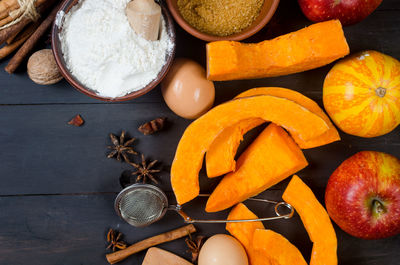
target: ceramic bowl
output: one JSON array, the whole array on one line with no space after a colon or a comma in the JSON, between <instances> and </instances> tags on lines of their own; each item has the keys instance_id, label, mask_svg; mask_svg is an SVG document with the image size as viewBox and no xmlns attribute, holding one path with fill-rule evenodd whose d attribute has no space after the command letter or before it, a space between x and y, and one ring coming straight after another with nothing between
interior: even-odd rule
<instances>
[{"instance_id":1,"label":"ceramic bowl","mask_svg":"<svg viewBox=\"0 0 400 265\"><path fill-rule=\"evenodd\" d=\"M227 36L222 37L208 34L200 31L190 25L181 15L178 8L177 4L177 0L166 0L169 9L176 22L186 31L190 34L196 37L205 41L217 41L226 40L239 41L247 38L253 35L263 28L270 20L275 12L279 4L279 0L265 0L260 12L258 16L249 27L238 33Z\"/></svg>"},{"instance_id":2,"label":"ceramic bowl","mask_svg":"<svg viewBox=\"0 0 400 265\"><path fill-rule=\"evenodd\" d=\"M120 97L112 98L99 96L96 92L82 84L68 69L61 50L61 43L59 38L59 34L63 28L59 28L54 22L52 29L52 50L61 73L68 82L79 91L93 98L105 101L113 102L130 100L141 96L147 93L157 86L166 75L173 61L175 53L175 42L176 38L173 20L167 8L161 4L163 18L166 23L167 32L173 44L171 52L167 54L166 62L158 74L156 78L147 85L141 89ZM79 1L76 0L65 0L62 5L59 11L62 11L66 13Z\"/></svg>"}]
</instances>

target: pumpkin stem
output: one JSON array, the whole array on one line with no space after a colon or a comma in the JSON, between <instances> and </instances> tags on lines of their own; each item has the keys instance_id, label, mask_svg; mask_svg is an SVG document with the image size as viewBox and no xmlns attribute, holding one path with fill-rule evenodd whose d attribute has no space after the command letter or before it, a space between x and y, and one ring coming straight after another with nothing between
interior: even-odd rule
<instances>
[{"instance_id":1,"label":"pumpkin stem","mask_svg":"<svg viewBox=\"0 0 400 265\"><path fill-rule=\"evenodd\" d=\"M385 213L386 213L386 209L384 205L381 201L377 199L373 199L372 204L372 215L376 217L378 217Z\"/></svg>"},{"instance_id":2,"label":"pumpkin stem","mask_svg":"<svg viewBox=\"0 0 400 265\"><path fill-rule=\"evenodd\" d=\"M376 95L382 98L383 97L385 96L386 92L386 88L381 87L377 87L379 88L375 89Z\"/></svg>"}]
</instances>

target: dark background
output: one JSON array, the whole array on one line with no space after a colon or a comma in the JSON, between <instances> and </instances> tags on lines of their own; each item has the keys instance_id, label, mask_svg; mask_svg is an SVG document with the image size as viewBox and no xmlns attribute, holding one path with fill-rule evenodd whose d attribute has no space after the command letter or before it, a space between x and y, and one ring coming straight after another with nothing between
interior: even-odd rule
<instances>
[{"instance_id":1,"label":"dark background","mask_svg":"<svg viewBox=\"0 0 400 265\"><path fill-rule=\"evenodd\" d=\"M148 157L162 162L161 186L172 198L168 172L179 138L190 121L178 117L168 109L163 100L158 87L148 94L138 99L121 103L104 103L81 94L64 81L52 86L40 86L31 82L22 68L19 73L10 76L4 70L0 72L0 264L28 264L32 265L63 264L107 264L104 256L106 252L105 233L111 227L124 233L126 242L132 243L183 225L182 219L174 213L168 213L161 221L145 228L133 228L118 218L113 209L113 201L120 188L118 178L123 170L130 169L128 165L106 157L109 132L119 134L123 128L130 136L138 138L136 148ZM372 139L358 138L341 133L342 141L322 147L304 151L310 165L299 174L322 202L325 187L330 174L344 159L361 150L372 150L383 151L400 157L400 127L390 134ZM345 28L345 33L352 52L374 49L400 59L400 0L384 0L381 6L369 17L359 24ZM366 241L349 236L335 226L337 232L339 265L367 265L400 264L400 236L374 241ZM283 77L229 82L215 82L217 104L230 99L242 91L259 86L280 86L296 90L317 101L321 105L323 78L332 66L330 65L319 69ZM246 41L255 42L272 38L304 27L310 24L302 14L295 0L282 0L271 22L261 32ZM290 220L269 222L264 225L284 235L301 250L305 258L309 260L312 245L297 215ZM205 66L205 43L190 36L176 25L177 37L177 55L192 58ZM168 117L170 124L167 130L153 136L143 136L136 130L139 124L160 116ZM204 213L205 199L198 199L183 207L194 217L226 217L227 212L210 215ZM183 239L159 246L189 259ZM261 197L279 200L289 180L285 180L262 194ZM224 225L198 225L201 234L209 236L216 233L225 233ZM261 216L272 215L270 207L249 202L248 207ZM85 120L85 124L79 128L66 124L78 112ZM145 251L129 258L121 264L141 264ZM215 186L216 182L205 183L205 177L202 173L202 192L208 192ZM254 137L259 129L249 135L247 139ZM4 69L6 62L2 61L0 67Z\"/></svg>"}]
</instances>

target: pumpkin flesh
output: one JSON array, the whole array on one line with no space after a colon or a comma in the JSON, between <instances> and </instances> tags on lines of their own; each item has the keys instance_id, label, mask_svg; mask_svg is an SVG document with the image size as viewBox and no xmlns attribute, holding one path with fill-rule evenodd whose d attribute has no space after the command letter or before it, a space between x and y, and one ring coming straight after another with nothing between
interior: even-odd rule
<instances>
[{"instance_id":1,"label":"pumpkin flesh","mask_svg":"<svg viewBox=\"0 0 400 265\"><path fill-rule=\"evenodd\" d=\"M328 214L323 206L319 202L311 190L299 177L295 175L290 182L285 191L282 197L285 201L293 206L298 213L312 242L314 243L311 258L310 265L337 265L337 240L335 232Z\"/></svg>"},{"instance_id":2,"label":"pumpkin flesh","mask_svg":"<svg viewBox=\"0 0 400 265\"><path fill-rule=\"evenodd\" d=\"M236 170L235 156L239 145L243 138L243 135L255 127L259 126L263 122L260 118L242 120L241 122L225 129L213 142L206 154L206 162L207 176L210 178L216 177ZM305 141L293 135L292 136L298 145L303 149L312 148L328 144L335 141L339 141L340 137L338 132L328 117L316 102L296 91L284 88L276 87L260 87L247 90L235 97L238 98L261 95L269 95L289 99L301 105L307 109L321 117L329 125L329 130L318 137Z\"/></svg>"},{"instance_id":3,"label":"pumpkin flesh","mask_svg":"<svg viewBox=\"0 0 400 265\"><path fill-rule=\"evenodd\" d=\"M283 236L271 230L258 229L254 232L253 239L253 249L255 257L255 264L260 265L264 264L279 265L307 265L307 263L304 259L300 251Z\"/></svg>"},{"instance_id":4,"label":"pumpkin flesh","mask_svg":"<svg viewBox=\"0 0 400 265\"><path fill-rule=\"evenodd\" d=\"M264 229L264 225L259 221L255 221L253 222L229 223L226 224L226 230L240 242L244 247L248 256L250 265L255 265L252 245L253 235L256 229ZM228 216L227 220L250 219L258 219L258 217L252 212L243 204L239 203L232 209Z\"/></svg>"},{"instance_id":5,"label":"pumpkin flesh","mask_svg":"<svg viewBox=\"0 0 400 265\"><path fill-rule=\"evenodd\" d=\"M219 176L235 170L236 168L235 155L240 144L243 139L243 135L250 130L256 127L265 122L264 120L257 118L252 118L241 121L237 124L231 126L223 130L212 143L209 149L206 154L206 164L207 176L210 178L218 177Z\"/></svg>"},{"instance_id":6,"label":"pumpkin flesh","mask_svg":"<svg viewBox=\"0 0 400 265\"><path fill-rule=\"evenodd\" d=\"M295 135L291 135L295 141L301 149L307 149L317 147L341 140L338 132L324 111L320 108L316 102L300 93L296 91L284 88L276 87L259 87L261 88L256 88L245 91L237 96L236 98L246 97L260 95L269 95L288 99L293 101L301 105L310 111L314 113L323 119L329 126L329 130L325 133L315 138L305 141L299 138Z\"/></svg>"},{"instance_id":7,"label":"pumpkin flesh","mask_svg":"<svg viewBox=\"0 0 400 265\"><path fill-rule=\"evenodd\" d=\"M305 71L323 66L343 57L349 53L349 48L345 38L341 24L338 20L331 20L326 22L316 23L310 26L288 34L280 36L274 39L252 44L243 43L232 41L219 41L206 44L207 60L207 76L208 80L221 81L240 79L246 79L261 78L285 75Z\"/></svg>"},{"instance_id":8,"label":"pumpkin flesh","mask_svg":"<svg viewBox=\"0 0 400 265\"><path fill-rule=\"evenodd\" d=\"M258 194L307 166L308 164L301 150L289 135L280 127L271 123L240 156L237 163L237 170L226 175L214 190L208 200L206 207L206 212L214 212L223 210Z\"/></svg>"},{"instance_id":9,"label":"pumpkin flesh","mask_svg":"<svg viewBox=\"0 0 400 265\"><path fill-rule=\"evenodd\" d=\"M316 137L326 132L329 128L325 121L315 114L309 111L300 105L290 100L264 95L233 100L215 107L211 110L190 124L185 131L178 145L174 159L171 168L171 184L177 200L177 203L181 205L195 198L199 193L199 184L198 175L202 165L204 155L216 137L226 128L245 119L254 118L260 118L264 120L273 122L289 131L293 135L295 134L303 140L308 140Z\"/></svg>"}]
</instances>

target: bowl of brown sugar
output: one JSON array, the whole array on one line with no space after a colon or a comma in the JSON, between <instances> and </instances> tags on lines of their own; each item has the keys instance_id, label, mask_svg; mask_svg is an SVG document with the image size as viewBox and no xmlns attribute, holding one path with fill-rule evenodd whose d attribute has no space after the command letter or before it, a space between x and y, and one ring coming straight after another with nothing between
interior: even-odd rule
<instances>
[{"instance_id":1,"label":"bowl of brown sugar","mask_svg":"<svg viewBox=\"0 0 400 265\"><path fill-rule=\"evenodd\" d=\"M207 41L232 40L239 41L251 36L263 28L269 22L276 10L280 0L166 0L169 9L174 18L179 25L190 34L200 39Z\"/></svg>"}]
</instances>

